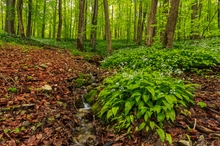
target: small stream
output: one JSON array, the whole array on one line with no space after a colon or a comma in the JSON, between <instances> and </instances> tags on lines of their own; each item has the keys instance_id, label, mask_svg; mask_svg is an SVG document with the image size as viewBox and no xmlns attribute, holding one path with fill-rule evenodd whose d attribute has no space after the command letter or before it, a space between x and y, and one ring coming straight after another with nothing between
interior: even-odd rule
<instances>
[{"instance_id":1,"label":"small stream","mask_svg":"<svg viewBox=\"0 0 220 146\"><path fill-rule=\"evenodd\" d=\"M73 116L77 117L77 118L79 122L77 126L78 127L74 127L74 131L73 136L74 146L83 146L87 145L90 146L95 145L96 139L94 127L93 122L90 118L90 121L87 116L87 115L91 114L90 108L92 107L87 103L86 104L85 100L83 96L82 97L83 108L79 108L77 113Z\"/></svg>"}]
</instances>

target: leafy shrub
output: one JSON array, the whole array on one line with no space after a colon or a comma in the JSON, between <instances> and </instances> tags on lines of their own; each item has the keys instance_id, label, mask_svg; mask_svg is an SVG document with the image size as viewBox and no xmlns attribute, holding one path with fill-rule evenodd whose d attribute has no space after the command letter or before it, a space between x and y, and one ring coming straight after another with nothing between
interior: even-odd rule
<instances>
[{"instance_id":1,"label":"leafy shrub","mask_svg":"<svg viewBox=\"0 0 220 146\"><path fill-rule=\"evenodd\" d=\"M140 69L150 67L152 70L161 71L169 75L172 74L180 74L184 71L194 69L194 68L201 69L205 69L213 67L220 61L220 55L219 51L213 50L206 50L203 48L186 49L186 50L182 49L162 50L156 49L152 47L153 48L145 48L141 48L124 50L121 50L116 52L111 56L105 59L102 64L103 67L113 67L111 68L120 67L126 67L132 69Z\"/></svg>"},{"instance_id":2,"label":"leafy shrub","mask_svg":"<svg viewBox=\"0 0 220 146\"><path fill-rule=\"evenodd\" d=\"M133 125L131 124L138 121L138 126L135 127L135 130L141 130L145 128L146 132L150 129L156 129L162 141L164 141L166 137L169 142L171 142L171 138L169 134L165 134L161 127L165 121L169 121L174 122L176 114L174 109L180 105L187 106L188 103L193 103L193 93L192 93L195 88L195 84L184 84L184 81L173 78L169 76L164 76L158 72L149 72L145 70L140 71L130 71L119 73L115 75L105 79L103 83L105 85L103 89L98 96L96 103L100 104L95 108L100 108L97 113L100 118L104 118L106 120L115 121L114 128L120 130L125 128L129 132Z\"/></svg>"}]
</instances>

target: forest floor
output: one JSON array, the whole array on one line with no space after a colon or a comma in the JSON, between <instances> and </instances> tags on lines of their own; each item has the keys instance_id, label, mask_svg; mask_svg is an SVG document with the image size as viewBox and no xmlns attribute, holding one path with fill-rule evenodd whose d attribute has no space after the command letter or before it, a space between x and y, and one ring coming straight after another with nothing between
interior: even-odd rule
<instances>
[{"instance_id":1,"label":"forest floor","mask_svg":"<svg viewBox=\"0 0 220 146\"><path fill-rule=\"evenodd\" d=\"M52 48L46 49L30 46L18 46L6 44L0 48L0 146L8 146L45 145L49 146L52 145L59 146L63 145L72 146L88 145L105 146L156 146L169 145L166 143L161 143L158 136L155 132L144 132L130 133L130 137L124 132L115 134L110 130L106 129L107 125L95 118L90 110L83 118L92 123L92 127L95 137L92 135L86 138L83 144L76 143L76 139L73 135L80 123L80 119L76 115L78 111L77 100L87 92L86 87L78 87L74 81L82 74L89 74L95 76L95 82L99 84L108 74L108 72L99 68L98 63L100 57L95 57L88 61L81 57L72 55L66 50ZM185 143L189 143L189 139L193 140L193 145L200 146L210 145L215 146L220 146L220 79L217 75L197 76L193 74L185 75L186 80L202 85L198 89L195 98L195 102L204 102L208 105L203 108L197 105L191 105L189 110L184 109L180 109L174 123L170 124L165 124L164 130L172 135L173 141L173 145L179 145ZM220 67L216 67L215 73L220 73Z\"/></svg>"}]
</instances>

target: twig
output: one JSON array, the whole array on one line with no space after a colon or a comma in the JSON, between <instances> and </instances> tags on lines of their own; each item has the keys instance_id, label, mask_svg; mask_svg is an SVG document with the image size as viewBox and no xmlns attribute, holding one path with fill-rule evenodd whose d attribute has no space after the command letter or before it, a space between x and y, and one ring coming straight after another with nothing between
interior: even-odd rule
<instances>
[{"instance_id":1,"label":"twig","mask_svg":"<svg viewBox=\"0 0 220 146\"><path fill-rule=\"evenodd\" d=\"M195 119L194 126L193 125L193 130L195 130L197 121L197 119Z\"/></svg>"}]
</instances>

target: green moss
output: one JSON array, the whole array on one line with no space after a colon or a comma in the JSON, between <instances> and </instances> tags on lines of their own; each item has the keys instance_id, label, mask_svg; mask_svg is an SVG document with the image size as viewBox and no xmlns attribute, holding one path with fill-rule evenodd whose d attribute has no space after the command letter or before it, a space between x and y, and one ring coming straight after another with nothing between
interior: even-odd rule
<instances>
[{"instance_id":1,"label":"green moss","mask_svg":"<svg viewBox=\"0 0 220 146\"><path fill-rule=\"evenodd\" d=\"M94 114L98 114L101 110L101 106L102 107L100 102L96 102L92 105L91 109Z\"/></svg>"},{"instance_id":2,"label":"green moss","mask_svg":"<svg viewBox=\"0 0 220 146\"><path fill-rule=\"evenodd\" d=\"M84 79L78 78L75 80L76 86L77 87L79 88L82 87L84 83Z\"/></svg>"},{"instance_id":3,"label":"green moss","mask_svg":"<svg viewBox=\"0 0 220 146\"><path fill-rule=\"evenodd\" d=\"M85 99L91 106L93 104L94 100L94 98L97 94L97 90L91 90L90 92L85 95Z\"/></svg>"},{"instance_id":4,"label":"green moss","mask_svg":"<svg viewBox=\"0 0 220 146\"><path fill-rule=\"evenodd\" d=\"M75 80L73 81L76 83L76 87L80 88L81 87L84 85L88 85L92 84L92 78L90 74L84 74L80 73L78 78Z\"/></svg>"}]
</instances>

